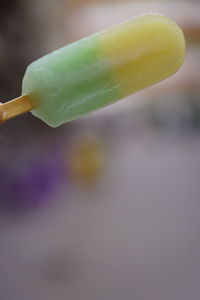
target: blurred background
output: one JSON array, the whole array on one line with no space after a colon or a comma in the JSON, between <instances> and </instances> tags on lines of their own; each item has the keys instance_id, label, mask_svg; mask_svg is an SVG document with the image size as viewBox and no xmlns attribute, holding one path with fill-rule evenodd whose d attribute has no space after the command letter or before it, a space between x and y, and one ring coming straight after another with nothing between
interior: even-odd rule
<instances>
[{"instance_id":1,"label":"blurred background","mask_svg":"<svg viewBox=\"0 0 200 300\"><path fill-rule=\"evenodd\" d=\"M200 1L165 1L85 0L0 0L0 92L1 102L17 97L20 93L22 79L27 65L37 58L66 44L129 18L149 12L161 12L177 21L184 31L187 43L186 61L179 72L167 80L107 108L54 129L48 127L30 114L19 117L0 127L0 300L52 300L56 299L81 300L198 300L200 296L200 154Z\"/></svg>"}]
</instances>

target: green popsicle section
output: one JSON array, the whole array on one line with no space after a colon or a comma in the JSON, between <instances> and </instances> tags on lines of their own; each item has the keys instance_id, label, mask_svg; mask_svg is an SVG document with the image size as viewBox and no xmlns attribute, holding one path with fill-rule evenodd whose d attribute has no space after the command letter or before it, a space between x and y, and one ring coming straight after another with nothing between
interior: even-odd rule
<instances>
[{"instance_id":1,"label":"green popsicle section","mask_svg":"<svg viewBox=\"0 0 200 300\"><path fill-rule=\"evenodd\" d=\"M52 127L56 127L66 122L110 104L136 91L151 85L167 77L176 72L183 62L185 50L185 43L183 34L179 27L173 22L167 18L159 15L152 14L142 16L111 28L107 30L64 47L34 62L28 67L23 80L23 84L22 95L27 95L31 100L35 108L32 113Z\"/></svg>"},{"instance_id":2,"label":"green popsicle section","mask_svg":"<svg viewBox=\"0 0 200 300\"><path fill-rule=\"evenodd\" d=\"M46 122L51 126L55 127L78 116L103 106L117 98L119 94L119 86L114 87L111 71L107 62L102 60L98 35L91 38L87 38L72 44L61 49L36 61L29 66L25 75L23 83L23 93L29 95L37 109L33 110L32 113Z\"/></svg>"}]
</instances>

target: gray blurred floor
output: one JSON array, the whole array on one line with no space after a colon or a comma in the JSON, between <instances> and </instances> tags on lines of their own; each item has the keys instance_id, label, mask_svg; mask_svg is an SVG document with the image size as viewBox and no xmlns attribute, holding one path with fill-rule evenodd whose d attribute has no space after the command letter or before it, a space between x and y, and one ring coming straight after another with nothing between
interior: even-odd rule
<instances>
[{"instance_id":1,"label":"gray blurred floor","mask_svg":"<svg viewBox=\"0 0 200 300\"><path fill-rule=\"evenodd\" d=\"M0 300L65 300L134 300L198 300L200 296L200 147L200 135L186 137L172 138L160 135L150 135L149 137L137 138L127 141L120 139L116 141L107 163L107 172L96 192L77 191L67 195L61 190L56 202L47 210L37 214L28 219L24 218L20 221L2 217L0 224Z\"/></svg>"}]
</instances>

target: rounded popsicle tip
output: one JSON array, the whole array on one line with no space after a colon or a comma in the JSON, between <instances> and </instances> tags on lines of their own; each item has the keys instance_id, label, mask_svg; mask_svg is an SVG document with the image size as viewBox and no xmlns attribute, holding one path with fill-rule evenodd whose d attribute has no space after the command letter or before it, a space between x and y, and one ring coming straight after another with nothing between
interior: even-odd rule
<instances>
[{"instance_id":1,"label":"rounded popsicle tip","mask_svg":"<svg viewBox=\"0 0 200 300\"><path fill-rule=\"evenodd\" d=\"M182 30L174 21L163 15L152 13L154 14L146 14L127 21L127 22L117 25L104 32L104 36L102 38L102 42L105 56L111 59L113 67L112 69L115 80L120 88L122 98L142 89L143 89L163 80L175 73L181 66L184 60L185 54L185 39Z\"/></svg>"},{"instance_id":2,"label":"rounded popsicle tip","mask_svg":"<svg viewBox=\"0 0 200 300\"><path fill-rule=\"evenodd\" d=\"M157 28L155 32L155 36L157 36L158 40L157 42L163 44L163 52L165 55L165 59L163 69L164 70L168 63L168 68L166 68L166 77L167 77L177 72L182 65L184 61L185 55L185 50L186 46L185 39L183 32L179 25L174 21L166 16L162 14L157 14L148 14L145 16L148 23L148 20L152 25L152 30L149 27L150 31L155 29L153 28Z\"/></svg>"}]
</instances>

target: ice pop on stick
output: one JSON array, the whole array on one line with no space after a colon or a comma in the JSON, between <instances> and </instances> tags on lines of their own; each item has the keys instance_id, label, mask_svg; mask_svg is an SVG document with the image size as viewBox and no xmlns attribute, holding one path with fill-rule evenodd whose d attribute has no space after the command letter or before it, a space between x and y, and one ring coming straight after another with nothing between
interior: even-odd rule
<instances>
[{"instance_id":1,"label":"ice pop on stick","mask_svg":"<svg viewBox=\"0 0 200 300\"><path fill-rule=\"evenodd\" d=\"M2 105L0 108L2 121L31 110L32 114L43 120L50 126L55 127L113 103L137 91L152 85L168 77L173 74L179 69L183 62L185 54L185 42L183 33L176 23L164 16L157 14L147 14L125 22L66 46L37 60L28 66L23 81L22 96L12 101Z\"/></svg>"}]
</instances>

